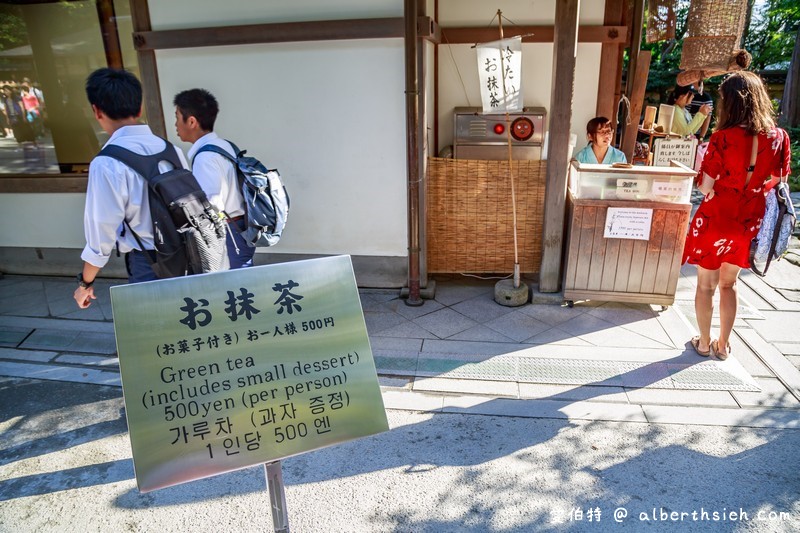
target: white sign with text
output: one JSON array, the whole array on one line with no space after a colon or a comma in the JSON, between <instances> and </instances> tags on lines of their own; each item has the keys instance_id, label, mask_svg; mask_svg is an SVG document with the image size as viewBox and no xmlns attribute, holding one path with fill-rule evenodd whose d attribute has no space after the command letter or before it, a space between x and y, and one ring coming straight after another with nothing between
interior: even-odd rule
<instances>
[{"instance_id":1,"label":"white sign with text","mask_svg":"<svg viewBox=\"0 0 800 533\"><path fill-rule=\"evenodd\" d=\"M642 208L619 208L609 207L607 210L604 232L604 238L613 238L643 240L649 240L651 227L653 210Z\"/></svg>"}]
</instances>

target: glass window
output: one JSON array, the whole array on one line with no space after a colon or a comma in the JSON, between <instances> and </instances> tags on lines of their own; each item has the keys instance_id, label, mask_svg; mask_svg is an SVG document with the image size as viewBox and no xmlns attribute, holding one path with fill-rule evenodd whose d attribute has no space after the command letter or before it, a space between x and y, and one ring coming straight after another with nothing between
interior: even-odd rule
<instances>
[{"instance_id":1,"label":"glass window","mask_svg":"<svg viewBox=\"0 0 800 533\"><path fill-rule=\"evenodd\" d=\"M132 27L129 4L126 0L36 1L27 2L0 3L0 174L66 174L86 172L89 163L108 138L94 118L83 88L87 77L94 69L107 66L126 69L139 75L131 37Z\"/></svg>"}]
</instances>

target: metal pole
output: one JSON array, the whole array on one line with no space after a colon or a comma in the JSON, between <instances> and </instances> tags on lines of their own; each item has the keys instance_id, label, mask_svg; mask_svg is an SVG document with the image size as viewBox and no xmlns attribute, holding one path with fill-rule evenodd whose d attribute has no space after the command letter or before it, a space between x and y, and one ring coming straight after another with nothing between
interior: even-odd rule
<instances>
[{"instance_id":1,"label":"metal pole","mask_svg":"<svg viewBox=\"0 0 800 533\"><path fill-rule=\"evenodd\" d=\"M277 461L265 464L265 472L271 504L274 529L274 533L289 533L289 527L284 486L282 475L281 461Z\"/></svg>"},{"instance_id":2,"label":"metal pole","mask_svg":"<svg viewBox=\"0 0 800 533\"><path fill-rule=\"evenodd\" d=\"M511 190L513 229L514 257L513 282L514 288L520 288L520 271L518 253L517 219L514 175L512 165L512 146L510 116L508 110L508 103L505 82L505 73L502 46L502 43L500 46L501 74L504 99L506 103L506 111L505 115L506 121L508 156L508 162ZM502 41L504 37L502 23L502 13L499 8L497 12L499 27L500 40Z\"/></svg>"},{"instance_id":3,"label":"metal pole","mask_svg":"<svg viewBox=\"0 0 800 533\"><path fill-rule=\"evenodd\" d=\"M405 24L405 52L407 140L408 222L408 241L409 245L408 256L408 276L409 294L405 302L408 306L420 306L424 303L420 296L420 239L419 216L419 158L418 154L419 100L417 61L417 42L418 38L417 23L417 0L405 0L404 8Z\"/></svg>"}]
</instances>

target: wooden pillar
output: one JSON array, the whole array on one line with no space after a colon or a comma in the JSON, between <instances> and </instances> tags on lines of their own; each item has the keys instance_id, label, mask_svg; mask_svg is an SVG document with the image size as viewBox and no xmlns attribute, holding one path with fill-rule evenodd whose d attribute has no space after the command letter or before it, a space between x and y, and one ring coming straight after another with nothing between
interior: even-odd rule
<instances>
[{"instance_id":1,"label":"wooden pillar","mask_svg":"<svg viewBox=\"0 0 800 533\"><path fill-rule=\"evenodd\" d=\"M147 121L153 133L166 138L166 128L160 91L160 87L154 50L142 50L137 48L137 56L141 81L143 86L144 100L143 104L147 117ZM130 0L130 7L134 32L140 32L151 31L149 8L147 0Z\"/></svg>"},{"instance_id":2,"label":"wooden pillar","mask_svg":"<svg viewBox=\"0 0 800 533\"><path fill-rule=\"evenodd\" d=\"M407 194L408 212L408 298L404 301L407 305L418 306L423 304L420 294L420 219L419 202L420 198L419 167L419 106L418 33L417 0L405 0L404 5L405 29L405 71L407 163L407 176L408 190Z\"/></svg>"},{"instance_id":3,"label":"wooden pillar","mask_svg":"<svg viewBox=\"0 0 800 533\"><path fill-rule=\"evenodd\" d=\"M113 2L112 0L97 0L96 6L107 63L110 68L121 69L124 67L122 57L122 52L120 44Z\"/></svg>"},{"instance_id":4,"label":"wooden pillar","mask_svg":"<svg viewBox=\"0 0 800 533\"><path fill-rule=\"evenodd\" d=\"M614 122L617 106L621 96L621 71L624 46L616 43L602 43L596 111L596 116L606 116ZM611 25L616 26L623 25L626 0L606 0L605 6L604 25Z\"/></svg>"},{"instance_id":5,"label":"wooden pillar","mask_svg":"<svg viewBox=\"0 0 800 533\"><path fill-rule=\"evenodd\" d=\"M642 87L642 98L638 103L638 111L634 113L635 90L642 85L634 86L642 83L646 84L649 69L650 53L644 58L640 49L643 30L644 6L645 0L633 0L633 13L630 23L632 30L629 46L630 56L626 79L626 88L625 93L631 104L630 112L630 124L622 122L621 127L624 131L622 137L621 148L630 162L633 152L638 132L639 118L641 111L644 91ZM647 64L645 69L640 69L639 62L646 59ZM644 71L644 80L636 79L641 76ZM627 116L620 119L625 120Z\"/></svg>"},{"instance_id":6,"label":"wooden pillar","mask_svg":"<svg viewBox=\"0 0 800 533\"><path fill-rule=\"evenodd\" d=\"M636 70L631 76L634 80L631 90L630 101L630 123L625 128L621 149L625 154L628 160L631 162L638 133L639 119L642 112L644 96L648 77L651 54L650 50L644 50L639 53L639 59L636 66Z\"/></svg>"},{"instance_id":7,"label":"wooden pillar","mask_svg":"<svg viewBox=\"0 0 800 533\"><path fill-rule=\"evenodd\" d=\"M556 4L553 67L548 131L549 135L542 248L542 259L539 276L539 291L544 292L558 292L561 278L561 265L564 235L564 225L569 143L574 87L580 0L559 0Z\"/></svg>"}]
</instances>

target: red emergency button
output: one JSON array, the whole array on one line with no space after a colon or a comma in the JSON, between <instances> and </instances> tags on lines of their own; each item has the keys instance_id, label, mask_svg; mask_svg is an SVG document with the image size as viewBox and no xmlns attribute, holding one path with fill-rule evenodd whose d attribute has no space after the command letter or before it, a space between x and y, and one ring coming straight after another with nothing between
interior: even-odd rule
<instances>
[{"instance_id":1,"label":"red emergency button","mask_svg":"<svg viewBox=\"0 0 800 533\"><path fill-rule=\"evenodd\" d=\"M495 134L500 135L504 133L505 131L505 127L502 123L498 123L494 125L493 130Z\"/></svg>"}]
</instances>

